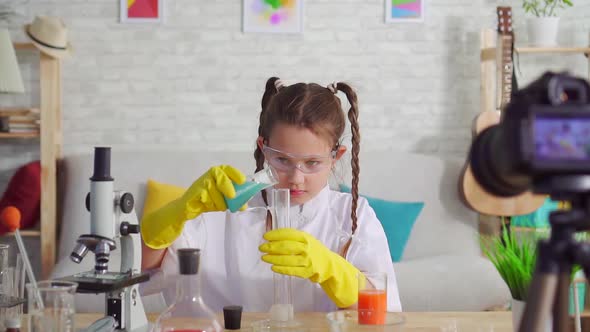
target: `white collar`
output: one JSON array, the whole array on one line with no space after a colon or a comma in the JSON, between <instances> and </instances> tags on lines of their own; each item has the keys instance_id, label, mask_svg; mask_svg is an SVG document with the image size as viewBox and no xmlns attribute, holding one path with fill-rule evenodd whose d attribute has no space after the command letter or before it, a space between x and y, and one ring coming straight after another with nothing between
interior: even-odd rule
<instances>
[{"instance_id":1,"label":"white collar","mask_svg":"<svg viewBox=\"0 0 590 332\"><path fill-rule=\"evenodd\" d=\"M323 208L328 208L329 200L329 195L330 189L327 184L317 195L307 202L303 204L299 205L295 205L291 206L290 212L290 216L291 222L293 227L298 229L315 219L320 212Z\"/></svg>"}]
</instances>

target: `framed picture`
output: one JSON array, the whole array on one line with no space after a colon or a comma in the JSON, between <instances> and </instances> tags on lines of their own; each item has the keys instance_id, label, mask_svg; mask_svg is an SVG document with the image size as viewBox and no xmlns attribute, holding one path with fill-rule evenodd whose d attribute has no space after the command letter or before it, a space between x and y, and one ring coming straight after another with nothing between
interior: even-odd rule
<instances>
[{"instance_id":1,"label":"framed picture","mask_svg":"<svg viewBox=\"0 0 590 332\"><path fill-rule=\"evenodd\" d=\"M163 22L164 12L164 0L120 0L120 22L152 23L159 23Z\"/></svg>"},{"instance_id":2,"label":"framed picture","mask_svg":"<svg viewBox=\"0 0 590 332\"><path fill-rule=\"evenodd\" d=\"M424 4L426 0L385 0L386 5L385 8L385 23L404 22L422 22L424 19Z\"/></svg>"},{"instance_id":3,"label":"framed picture","mask_svg":"<svg viewBox=\"0 0 590 332\"><path fill-rule=\"evenodd\" d=\"M304 0L243 0L243 32L250 32L281 33L303 33L303 4Z\"/></svg>"}]
</instances>

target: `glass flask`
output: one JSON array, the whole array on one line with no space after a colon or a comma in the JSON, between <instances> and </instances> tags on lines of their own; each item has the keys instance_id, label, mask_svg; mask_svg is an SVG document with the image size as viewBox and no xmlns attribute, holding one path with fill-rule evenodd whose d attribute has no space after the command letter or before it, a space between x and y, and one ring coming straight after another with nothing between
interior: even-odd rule
<instances>
[{"instance_id":1,"label":"glass flask","mask_svg":"<svg viewBox=\"0 0 590 332\"><path fill-rule=\"evenodd\" d=\"M230 199L226 197L225 200L229 210L232 212L236 212L256 194L260 191L278 183L278 176L273 168L267 165L266 167L252 175L247 176L246 182L240 185L234 183L234 188L236 192L236 196Z\"/></svg>"},{"instance_id":2,"label":"glass flask","mask_svg":"<svg viewBox=\"0 0 590 332\"><path fill-rule=\"evenodd\" d=\"M153 332L218 332L223 330L222 326L218 320L215 314L204 302L201 296L200 287L200 277L198 273L200 257L200 249L192 248L183 248L177 250L179 266L179 275L177 280L176 297L173 304L160 315L156 321Z\"/></svg>"}]
</instances>

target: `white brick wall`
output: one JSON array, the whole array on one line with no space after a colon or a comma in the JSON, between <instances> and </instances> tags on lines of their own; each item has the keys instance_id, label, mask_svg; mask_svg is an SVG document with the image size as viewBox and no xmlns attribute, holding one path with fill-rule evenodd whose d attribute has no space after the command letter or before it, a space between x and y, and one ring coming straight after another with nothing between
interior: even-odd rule
<instances>
[{"instance_id":1,"label":"white brick wall","mask_svg":"<svg viewBox=\"0 0 590 332\"><path fill-rule=\"evenodd\" d=\"M0 25L9 26L14 40L26 41L21 26L38 14L61 16L70 28L75 56L63 62L63 116L64 152L90 151L93 145L172 147L202 145L215 149L248 150L253 148L260 102L265 81L270 75L277 75L289 82L310 81L326 84L335 80L349 82L358 89L363 146L368 149L397 149L463 156L470 144L470 121L478 113L479 75L479 32L482 27L494 27L496 0L431 0L427 2L427 17L423 24L383 24L383 0L306 0L304 34L298 35L242 34L241 29L241 0L198 1L192 0L168 0L166 23L162 25L119 24L117 0L1 0L11 2L22 15ZM577 74L587 75L587 64L582 56L553 57L522 55L520 59L523 85L547 68L569 68ZM583 45L588 43L590 4L577 0L575 9L563 13L560 39L564 44ZM32 142L0 142L0 191L18 165L38 156L37 146ZM0 105L37 104L38 87L34 83L38 69L32 56L21 53L20 61L30 94L16 96L0 95ZM517 36L521 42L526 39L523 13L518 2L514 1Z\"/></svg>"},{"instance_id":2,"label":"white brick wall","mask_svg":"<svg viewBox=\"0 0 590 332\"><path fill-rule=\"evenodd\" d=\"M427 0L427 16L424 24L403 24L387 25L383 23L383 0L306 0L304 35L242 34L241 29L241 0L167 0L167 22L163 25L118 24L118 0L0 0L11 3L22 15L0 25L11 29L13 40L26 41L21 26L40 14L61 16L70 28L75 55L63 63L63 118L64 152L90 151L94 145L171 147L202 145L215 149L250 150L254 147L260 103L265 80L275 74L288 82L311 81L326 84L335 80L348 82L358 89L362 140L365 149L398 149L428 153L464 156L470 141L470 122L479 111L479 32L482 27L494 28L496 0ZM0 141L0 194L18 166L39 157L38 145L33 141ZM523 85L547 68L568 68L580 75L588 74L587 64L581 56L554 57L523 55L520 59ZM564 44L584 45L588 43L590 4L583 0L575 0L576 8L563 14L560 38ZM38 105L38 68L32 55L20 52L19 59L28 94L22 95L0 95L0 106ZM523 15L519 1L511 1L515 11L516 33L520 40L526 39Z\"/></svg>"}]
</instances>

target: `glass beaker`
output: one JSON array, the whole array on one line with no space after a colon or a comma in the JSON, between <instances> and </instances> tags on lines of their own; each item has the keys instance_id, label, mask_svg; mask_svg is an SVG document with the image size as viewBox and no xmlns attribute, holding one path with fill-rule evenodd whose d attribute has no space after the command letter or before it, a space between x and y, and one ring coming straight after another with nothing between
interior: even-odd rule
<instances>
[{"instance_id":1,"label":"glass beaker","mask_svg":"<svg viewBox=\"0 0 590 332\"><path fill-rule=\"evenodd\" d=\"M278 177L275 171L270 166L266 166L263 169L247 177L246 182L240 185L234 183L234 187L237 195L233 198L225 198L226 205L231 212L236 212L254 196L258 192L278 183Z\"/></svg>"},{"instance_id":2,"label":"glass beaker","mask_svg":"<svg viewBox=\"0 0 590 332\"><path fill-rule=\"evenodd\" d=\"M0 244L0 294L2 294L0 308L0 329L4 329L6 321L11 319L20 321L23 303L25 302L24 295L24 280L25 282L24 268L20 254L16 254L16 266L9 266L8 259L9 245L4 244Z\"/></svg>"},{"instance_id":3,"label":"glass beaker","mask_svg":"<svg viewBox=\"0 0 590 332\"><path fill-rule=\"evenodd\" d=\"M30 283L26 285L28 300L28 331L33 332L74 332L75 303L74 298L78 284L77 283L57 280L45 280L37 282L36 287Z\"/></svg>"},{"instance_id":4,"label":"glass beaker","mask_svg":"<svg viewBox=\"0 0 590 332\"><path fill-rule=\"evenodd\" d=\"M6 268L0 272L0 293L2 297L0 308L0 328L4 327L5 322L11 319L20 321L23 310L23 303L27 301L24 298L24 269L19 256L17 258L17 267L10 267Z\"/></svg>"},{"instance_id":5,"label":"glass beaker","mask_svg":"<svg viewBox=\"0 0 590 332\"><path fill-rule=\"evenodd\" d=\"M358 276L358 324L375 325L384 325L387 311L387 274L384 272L361 272Z\"/></svg>"},{"instance_id":6,"label":"glass beaker","mask_svg":"<svg viewBox=\"0 0 590 332\"><path fill-rule=\"evenodd\" d=\"M10 247L8 244L0 243L0 271L2 271L10 266L8 260Z\"/></svg>"}]
</instances>

